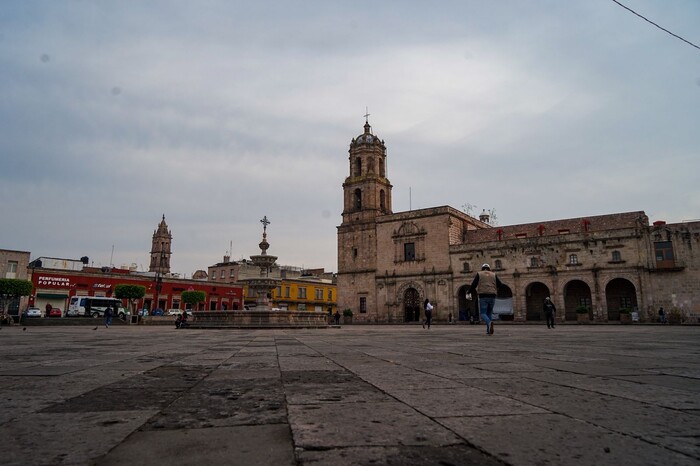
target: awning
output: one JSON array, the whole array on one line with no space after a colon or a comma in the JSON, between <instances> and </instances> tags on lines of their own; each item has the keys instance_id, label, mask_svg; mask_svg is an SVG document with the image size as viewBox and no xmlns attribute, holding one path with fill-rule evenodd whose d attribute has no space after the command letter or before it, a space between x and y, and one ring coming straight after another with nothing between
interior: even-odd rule
<instances>
[{"instance_id":1,"label":"awning","mask_svg":"<svg viewBox=\"0 0 700 466\"><path fill-rule=\"evenodd\" d=\"M36 296L37 298L56 299L63 299L68 298L69 295L65 293L37 293Z\"/></svg>"}]
</instances>

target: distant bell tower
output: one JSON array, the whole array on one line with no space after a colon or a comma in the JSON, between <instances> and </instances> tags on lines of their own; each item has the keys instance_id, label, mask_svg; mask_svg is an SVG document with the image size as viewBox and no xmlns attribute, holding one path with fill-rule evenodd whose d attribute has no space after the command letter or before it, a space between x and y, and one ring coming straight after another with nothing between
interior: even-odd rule
<instances>
[{"instance_id":1,"label":"distant bell tower","mask_svg":"<svg viewBox=\"0 0 700 466\"><path fill-rule=\"evenodd\" d=\"M170 266L171 248L172 236L165 221L165 216L163 215L162 219L158 226L157 230L154 231L152 241L152 246L150 254L151 258L150 262L149 271L164 274L170 273Z\"/></svg>"},{"instance_id":2,"label":"distant bell tower","mask_svg":"<svg viewBox=\"0 0 700 466\"><path fill-rule=\"evenodd\" d=\"M338 253L337 300L339 309L352 309L358 321L366 321L368 310L376 309L375 276L377 268L377 219L384 215L392 214L392 186L387 178L386 149L384 142L373 134L366 113L365 118L364 132L351 141L349 151L349 174L342 185L344 194L344 205L341 224L338 228Z\"/></svg>"}]
</instances>

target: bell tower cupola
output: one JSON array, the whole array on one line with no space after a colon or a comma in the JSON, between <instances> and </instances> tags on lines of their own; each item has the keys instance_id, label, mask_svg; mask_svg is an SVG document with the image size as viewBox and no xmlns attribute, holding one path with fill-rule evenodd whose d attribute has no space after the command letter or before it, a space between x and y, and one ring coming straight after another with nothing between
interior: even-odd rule
<instances>
[{"instance_id":1,"label":"bell tower cupola","mask_svg":"<svg viewBox=\"0 0 700 466\"><path fill-rule=\"evenodd\" d=\"M379 216L392 213L391 191L392 187L387 177L386 159L387 155L384 142L372 133L372 128L368 121L369 115L365 115L366 119L363 133L351 140L349 151L349 175L343 184L344 196L343 224L372 221Z\"/></svg>"}]
</instances>

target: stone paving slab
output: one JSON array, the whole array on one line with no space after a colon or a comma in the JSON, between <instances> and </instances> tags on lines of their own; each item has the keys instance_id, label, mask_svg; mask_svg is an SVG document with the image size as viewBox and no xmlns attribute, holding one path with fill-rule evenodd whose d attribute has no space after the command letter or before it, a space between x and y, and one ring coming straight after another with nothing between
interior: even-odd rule
<instances>
[{"instance_id":1,"label":"stone paving slab","mask_svg":"<svg viewBox=\"0 0 700 466\"><path fill-rule=\"evenodd\" d=\"M401 445L412 445L417 446L426 445L435 446L459 444L463 441L449 430L417 412L411 407L396 401L381 402L345 403L306 405L288 405L290 423L293 427L295 445L299 448L308 449L323 449L354 446Z\"/></svg>"},{"instance_id":2,"label":"stone paving slab","mask_svg":"<svg viewBox=\"0 0 700 466\"><path fill-rule=\"evenodd\" d=\"M152 432L138 432L107 454L94 460L95 465L152 465L165 464L174 466L197 465L224 465L229 464L253 466L295 466L295 461L289 426L285 424L231 427L203 429L175 430Z\"/></svg>"},{"instance_id":3,"label":"stone paving slab","mask_svg":"<svg viewBox=\"0 0 700 466\"><path fill-rule=\"evenodd\" d=\"M532 464L610 465L639 464L700 464L700 361L700 327L670 326L558 325L555 333L539 326L497 324L495 336L484 336L482 326L454 325L434 326L429 332L418 326L345 326L331 329L199 330L176 331L170 327L121 326L94 331L89 327L59 327L5 328L0 334L5 364L0 364L0 438L7 447L0 455L0 464L237 464L313 465Z\"/></svg>"}]
</instances>

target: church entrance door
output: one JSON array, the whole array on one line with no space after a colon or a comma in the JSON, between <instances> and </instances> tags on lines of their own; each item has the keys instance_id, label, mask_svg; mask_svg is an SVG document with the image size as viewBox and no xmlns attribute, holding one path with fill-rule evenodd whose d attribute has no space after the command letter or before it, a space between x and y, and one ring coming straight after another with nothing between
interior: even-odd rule
<instances>
[{"instance_id":1,"label":"church entrance door","mask_svg":"<svg viewBox=\"0 0 700 466\"><path fill-rule=\"evenodd\" d=\"M404 321L407 322L419 321L421 309L420 296L417 290L413 288L408 288L404 294Z\"/></svg>"}]
</instances>

